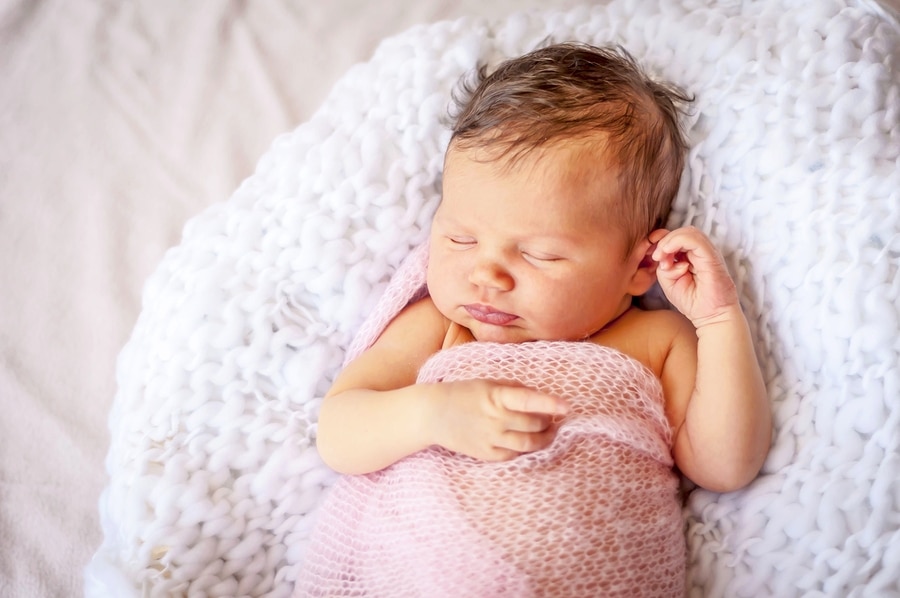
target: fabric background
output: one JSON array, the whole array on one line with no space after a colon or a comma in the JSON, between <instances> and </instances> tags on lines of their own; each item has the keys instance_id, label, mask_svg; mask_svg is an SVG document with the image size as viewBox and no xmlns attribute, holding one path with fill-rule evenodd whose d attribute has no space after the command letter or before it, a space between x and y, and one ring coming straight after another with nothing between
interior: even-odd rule
<instances>
[{"instance_id":1,"label":"fabric background","mask_svg":"<svg viewBox=\"0 0 900 598\"><path fill-rule=\"evenodd\" d=\"M368 59L380 40L416 24L466 15L500 17L518 8L573 6L573 0L501 0L496 2L425 0L373 3L360 0L251 2L216 0L188 3L176 0L121 2L94 0L1 0L0 9L0 301L0 595L21 597L80 596L83 569L101 540L97 502L106 478L103 463L109 444L108 415L115 390L115 361L139 313L142 286L168 248L178 243L186 220L210 205L228 198L276 136L307 120L337 80L354 63Z\"/></svg>"}]
</instances>

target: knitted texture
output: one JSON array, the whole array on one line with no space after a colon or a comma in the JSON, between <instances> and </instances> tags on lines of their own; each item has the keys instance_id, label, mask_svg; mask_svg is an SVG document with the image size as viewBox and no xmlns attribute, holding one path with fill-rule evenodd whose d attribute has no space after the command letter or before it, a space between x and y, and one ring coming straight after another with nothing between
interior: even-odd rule
<instances>
[{"instance_id":1,"label":"knitted texture","mask_svg":"<svg viewBox=\"0 0 900 598\"><path fill-rule=\"evenodd\" d=\"M520 344L469 343L435 354L420 371L420 383L481 378L516 382L568 399L572 407L549 448L500 463L484 463L437 447L419 452L381 471L363 476L344 476L332 489L321 512L295 596L398 596L461 597L684 596L685 541L670 450L670 431L664 415L660 384L643 365L617 351L590 343L536 342Z\"/></svg>"},{"instance_id":2,"label":"knitted texture","mask_svg":"<svg viewBox=\"0 0 900 598\"><path fill-rule=\"evenodd\" d=\"M566 399L571 407L550 447L503 463L485 463L436 447L419 452L379 472L363 476L345 476L330 490L294 594L299 598L326 596L482 596L486 597L683 596L685 588L685 541L671 453L671 435L659 381L639 362L615 350L590 343L544 341L519 344L469 343L436 353L420 368L418 383L483 379L517 383ZM415 248L400 266L347 351L350 361L371 345L402 308L426 294L428 243Z\"/></svg>"},{"instance_id":3,"label":"knitted texture","mask_svg":"<svg viewBox=\"0 0 900 598\"><path fill-rule=\"evenodd\" d=\"M708 234L727 258L753 333L774 415L773 447L758 479L740 492L721 494L693 489L686 500L689 596L693 597L900 596L900 401L900 167L900 36L895 25L860 0L611 1L607 4L510 16L502 20L466 19L413 28L383 42L369 60L347 71L310 121L278 138L231 198L195 217L144 287L142 312L117 364L117 392L110 415L109 483L99 501L104 540L85 574L87 597L260 596L283 598L292 594L323 494L336 478L314 451L318 406L346 355L349 344L404 257L424 239L439 196L443 154L449 135L442 123L455 82L480 62L491 65L550 40L622 44L653 73L680 84L698 98L685 125L691 148L670 226L693 224Z\"/></svg>"}]
</instances>

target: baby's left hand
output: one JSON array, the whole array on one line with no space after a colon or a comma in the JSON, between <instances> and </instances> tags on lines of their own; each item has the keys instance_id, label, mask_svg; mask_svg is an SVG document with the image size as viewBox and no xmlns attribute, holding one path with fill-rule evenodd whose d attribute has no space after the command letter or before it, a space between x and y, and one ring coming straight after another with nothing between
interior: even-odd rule
<instances>
[{"instance_id":1,"label":"baby's left hand","mask_svg":"<svg viewBox=\"0 0 900 598\"><path fill-rule=\"evenodd\" d=\"M648 239L656 245L651 257L658 263L657 278L661 288L670 302L698 328L727 316L735 308L739 308L739 301L735 286L720 253L712 244L706 235L694 227L685 227L670 231L660 229L652 232Z\"/></svg>"}]
</instances>

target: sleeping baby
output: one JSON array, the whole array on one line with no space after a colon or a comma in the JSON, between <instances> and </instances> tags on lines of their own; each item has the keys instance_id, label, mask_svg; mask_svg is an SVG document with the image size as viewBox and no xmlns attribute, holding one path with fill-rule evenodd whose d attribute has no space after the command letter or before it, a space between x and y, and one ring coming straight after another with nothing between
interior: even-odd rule
<instances>
[{"instance_id":1,"label":"sleeping baby","mask_svg":"<svg viewBox=\"0 0 900 598\"><path fill-rule=\"evenodd\" d=\"M740 488L758 475L769 446L772 419L747 323L721 255L701 232L692 228L662 229L679 186L686 146L679 124L680 107L691 100L673 86L652 80L624 50L569 43L552 45L508 61L489 74L483 67L457 94L452 136L444 161L442 200L434 216L428 242L413 252L397 273L322 405L317 446L326 464L343 474L322 505L296 588L296 596L683 596L685 588L685 547L676 469L699 486L723 492ZM643 310L634 302L657 282L674 309Z\"/></svg>"}]
</instances>

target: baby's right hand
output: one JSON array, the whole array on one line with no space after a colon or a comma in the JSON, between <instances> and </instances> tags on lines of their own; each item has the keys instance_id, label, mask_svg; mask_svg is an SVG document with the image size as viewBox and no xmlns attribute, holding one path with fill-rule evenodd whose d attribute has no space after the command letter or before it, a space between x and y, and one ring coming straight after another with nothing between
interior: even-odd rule
<instances>
[{"instance_id":1,"label":"baby's right hand","mask_svg":"<svg viewBox=\"0 0 900 598\"><path fill-rule=\"evenodd\" d=\"M436 443L450 450L486 461L501 461L511 459L521 454L543 449L550 445L558 431L553 418L568 413L568 406L565 401L526 387L486 380L469 380L456 382L440 383L442 392L436 393L430 425Z\"/></svg>"}]
</instances>

